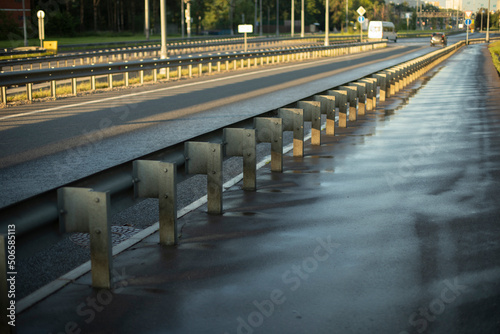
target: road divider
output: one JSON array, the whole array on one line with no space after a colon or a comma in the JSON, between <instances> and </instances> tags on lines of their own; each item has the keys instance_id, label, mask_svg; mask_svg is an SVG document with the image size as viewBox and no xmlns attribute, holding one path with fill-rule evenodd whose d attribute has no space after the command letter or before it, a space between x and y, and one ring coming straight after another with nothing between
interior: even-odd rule
<instances>
[{"instance_id":1,"label":"road divider","mask_svg":"<svg viewBox=\"0 0 500 334\"><path fill-rule=\"evenodd\" d=\"M171 146L63 186L0 209L1 220L0 231L6 235L8 226L16 225L16 243L18 252L23 248L35 250L53 242L61 237L61 233L90 232L92 285L96 287L109 288L112 281L112 248L109 216L136 203L142 198L158 198L160 215L159 230L159 243L168 246L175 245L177 241L177 226L176 185L194 174L207 174L207 213L219 215L223 213L223 156L243 156L244 191L257 190L255 147L258 143L271 143L271 172L283 172L283 131L293 131L293 155L301 157L304 151L304 122L312 122L311 144L321 145L321 114L326 114L325 136L335 135L335 127L346 127L352 122L356 122L360 106L365 103L366 111L373 111L379 89L379 97L390 86L394 86L394 94L450 56L465 43L458 43L404 63L336 87L328 87L323 91L308 98L228 126L188 141ZM0 268L6 269L5 248L0 248ZM4 306L8 301L2 295ZM372 102L368 108L370 97ZM3 271L0 276L7 275Z\"/></svg>"},{"instance_id":2,"label":"road divider","mask_svg":"<svg viewBox=\"0 0 500 334\"><path fill-rule=\"evenodd\" d=\"M30 70L0 73L0 87L1 103L7 104L7 88L11 86L26 86L26 99L31 102L33 98L33 84L49 83L50 89L50 95L53 99L57 98L56 82L70 80L72 96L77 94L77 79L86 78L90 83L90 91L95 91L97 78L102 77L106 78L108 90L114 87L115 76L120 76L125 87L130 86L130 73L137 73L139 77L139 84L144 84L145 71L152 73L152 79L155 84L159 79L158 72L168 81L175 69L177 79L184 77L193 77L195 68L199 77L205 73L212 74L214 65L218 72L222 72L222 63L225 71L251 67L254 59L254 66L274 64L324 57L332 57L368 51L386 46L386 42L371 42L369 43L355 43L326 46L316 46L252 52L243 52L221 53L205 55L177 57L171 57L164 59L154 59L134 61L125 61L113 63L76 66L61 68Z\"/></svg>"}]
</instances>

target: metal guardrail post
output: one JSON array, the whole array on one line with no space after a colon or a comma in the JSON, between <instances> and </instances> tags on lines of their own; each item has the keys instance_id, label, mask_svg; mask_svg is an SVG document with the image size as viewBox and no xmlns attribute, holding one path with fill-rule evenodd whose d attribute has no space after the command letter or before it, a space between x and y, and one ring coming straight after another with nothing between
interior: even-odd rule
<instances>
[{"instance_id":1,"label":"metal guardrail post","mask_svg":"<svg viewBox=\"0 0 500 334\"><path fill-rule=\"evenodd\" d=\"M185 149L185 158L186 162L185 166L187 174L203 174L207 175L207 205L209 214L222 214L223 207L222 203L223 183L222 165L223 157L222 145L220 144L203 142L186 142L184 147Z\"/></svg>"},{"instance_id":2,"label":"metal guardrail post","mask_svg":"<svg viewBox=\"0 0 500 334\"><path fill-rule=\"evenodd\" d=\"M33 100L32 89L33 84L32 83L28 83L26 86L27 94L27 100L31 102Z\"/></svg>"},{"instance_id":3,"label":"metal guardrail post","mask_svg":"<svg viewBox=\"0 0 500 334\"><path fill-rule=\"evenodd\" d=\"M335 135L335 113L336 99L334 96L322 95L315 95L313 100L320 102L320 106L321 114L326 114L326 135L332 136Z\"/></svg>"},{"instance_id":4,"label":"metal guardrail post","mask_svg":"<svg viewBox=\"0 0 500 334\"><path fill-rule=\"evenodd\" d=\"M376 84L377 80L373 78L365 78L359 81L366 84L367 92L366 109L367 111L371 111L375 109L376 107L376 98L377 88Z\"/></svg>"},{"instance_id":5,"label":"metal guardrail post","mask_svg":"<svg viewBox=\"0 0 500 334\"><path fill-rule=\"evenodd\" d=\"M379 88L379 99L381 102L385 102L386 101L387 93L387 75L384 73L377 73L372 75L376 80L377 78L377 84Z\"/></svg>"},{"instance_id":6,"label":"metal guardrail post","mask_svg":"<svg viewBox=\"0 0 500 334\"><path fill-rule=\"evenodd\" d=\"M55 80L51 80L50 83L50 93L52 98L55 99L56 99L56 82Z\"/></svg>"},{"instance_id":7,"label":"metal guardrail post","mask_svg":"<svg viewBox=\"0 0 500 334\"><path fill-rule=\"evenodd\" d=\"M283 119L283 131L293 131L293 157L303 157L304 153L304 118L302 109L288 108L280 108L278 111L278 116Z\"/></svg>"},{"instance_id":8,"label":"metal guardrail post","mask_svg":"<svg viewBox=\"0 0 500 334\"><path fill-rule=\"evenodd\" d=\"M113 89L113 76L112 74L108 74L108 81L107 79L108 83L108 87L109 89Z\"/></svg>"},{"instance_id":9,"label":"metal guardrail post","mask_svg":"<svg viewBox=\"0 0 500 334\"><path fill-rule=\"evenodd\" d=\"M339 117L338 126L344 128L348 127L347 126L347 122L348 104L348 92L344 90L328 90L327 93L328 94L335 97L335 107L337 107L339 111Z\"/></svg>"},{"instance_id":10,"label":"metal guardrail post","mask_svg":"<svg viewBox=\"0 0 500 334\"><path fill-rule=\"evenodd\" d=\"M250 191L256 191L256 185L256 129L231 128L223 128L224 144L224 156L243 156L243 190Z\"/></svg>"},{"instance_id":11,"label":"metal guardrail post","mask_svg":"<svg viewBox=\"0 0 500 334\"><path fill-rule=\"evenodd\" d=\"M86 232L90 234L90 246L92 281L92 287L111 289L112 274L111 276L112 262L112 252L111 227L109 222L110 196L108 192L96 192L91 189L83 188L63 187L58 190L58 205L60 226L63 231L68 232Z\"/></svg>"},{"instance_id":12,"label":"metal guardrail post","mask_svg":"<svg viewBox=\"0 0 500 334\"><path fill-rule=\"evenodd\" d=\"M254 127L256 130L256 137L257 143L271 143L271 171L276 172L283 172L283 122L281 118L273 118L255 117L254 120Z\"/></svg>"},{"instance_id":13,"label":"metal guardrail post","mask_svg":"<svg viewBox=\"0 0 500 334\"><path fill-rule=\"evenodd\" d=\"M321 145L321 102L317 101L297 101L297 108L302 109L303 113L304 122L311 122L311 145Z\"/></svg>"},{"instance_id":14,"label":"metal guardrail post","mask_svg":"<svg viewBox=\"0 0 500 334\"><path fill-rule=\"evenodd\" d=\"M7 99L6 88L5 86L1 86L1 95L0 93L1 100L0 102L4 104L7 104Z\"/></svg>"},{"instance_id":15,"label":"metal guardrail post","mask_svg":"<svg viewBox=\"0 0 500 334\"><path fill-rule=\"evenodd\" d=\"M77 82L76 78L72 78L71 80L72 94L76 96L77 94Z\"/></svg>"},{"instance_id":16,"label":"metal guardrail post","mask_svg":"<svg viewBox=\"0 0 500 334\"><path fill-rule=\"evenodd\" d=\"M348 117L349 121L356 121L357 119L357 114L358 92L357 87L351 86L341 86L337 89L347 91L347 97L349 104L349 112Z\"/></svg>"},{"instance_id":17,"label":"metal guardrail post","mask_svg":"<svg viewBox=\"0 0 500 334\"><path fill-rule=\"evenodd\" d=\"M360 82L353 82L348 85L350 86L354 86L357 88L358 104L358 114L361 115L365 115L366 113L366 83Z\"/></svg>"},{"instance_id":18,"label":"metal guardrail post","mask_svg":"<svg viewBox=\"0 0 500 334\"><path fill-rule=\"evenodd\" d=\"M160 244L165 245L173 245L177 244L177 186L176 182L177 170L176 164L158 161L140 160L133 161L134 189L134 194L136 198L159 198L159 230Z\"/></svg>"}]
</instances>

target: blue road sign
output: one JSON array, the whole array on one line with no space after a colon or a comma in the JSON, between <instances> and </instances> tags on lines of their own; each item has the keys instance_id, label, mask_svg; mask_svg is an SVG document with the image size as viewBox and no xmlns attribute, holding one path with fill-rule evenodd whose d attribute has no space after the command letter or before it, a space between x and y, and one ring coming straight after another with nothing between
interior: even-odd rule
<instances>
[{"instance_id":1,"label":"blue road sign","mask_svg":"<svg viewBox=\"0 0 500 334\"><path fill-rule=\"evenodd\" d=\"M471 25L472 21L471 19L467 19L466 18L465 23L467 26Z\"/></svg>"},{"instance_id":2,"label":"blue road sign","mask_svg":"<svg viewBox=\"0 0 500 334\"><path fill-rule=\"evenodd\" d=\"M364 16L360 16L359 15L358 20L360 23L364 22L365 18Z\"/></svg>"}]
</instances>

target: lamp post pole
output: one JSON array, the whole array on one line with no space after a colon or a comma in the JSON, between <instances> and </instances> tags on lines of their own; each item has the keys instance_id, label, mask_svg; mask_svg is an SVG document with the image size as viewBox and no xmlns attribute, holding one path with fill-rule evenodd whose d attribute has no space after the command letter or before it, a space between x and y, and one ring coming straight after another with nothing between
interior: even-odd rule
<instances>
[{"instance_id":1,"label":"lamp post pole","mask_svg":"<svg viewBox=\"0 0 500 334\"><path fill-rule=\"evenodd\" d=\"M163 59L167 58L166 36L167 35L166 22L166 0L160 0L160 10L161 30L161 45L160 58Z\"/></svg>"},{"instance_id":2,"label":"lamp post pole","mask_svg":"<svg viewBox=\"0 0 500 334\"><path fill-rule=\"evenodd\" d=\"M304 0L301 0L301 35L302 39L304 37L305 27L304 9Z\"/></svg>"},{"instance_id":3,"label":"lamp post pole","mask_svg":"<svg viewBox=\"0 0 500 334\"><path fill-rule=\"evenodd\" d=\"M345 27L347 33L348 31L348 0L346 0L346 20L345 18L346 22L346 26Z\"/></svg>"},{"instance_id":4,"label":"lamp post pole","mask_svg":"<svg viewBox=\"0 0 500 334\"><path fill-rule=\"evenodd\" d=\"M329 0L325 0L325 39L324 44L325 46L329 46Z\"/></svg>"},{"instance_id":5,"label":"lamp post pole","mask_svg":"<svg viewBox=\"0 0 500 334\"><path fill-rule=\"evenodd\" d=\"M490 16L490 0L488 0L488 5L487 22L487 26L486 41L488 44L489 40L489 32Z\"/></svg>"}]
</instances>

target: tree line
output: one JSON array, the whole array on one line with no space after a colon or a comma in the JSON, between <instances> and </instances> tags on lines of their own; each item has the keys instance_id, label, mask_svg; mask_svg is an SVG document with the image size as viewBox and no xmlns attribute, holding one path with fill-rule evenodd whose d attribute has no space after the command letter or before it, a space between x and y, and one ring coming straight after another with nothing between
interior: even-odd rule
<instances>
[{"instance_id":1,"label":"tree line","mask_svg":"<svg viewBox=\"0 0 500 334\"><path fill-rule=\"evenodd\" d=\"M103 31L139 33L144 31L145 0L43 0L39 1L31 0L32 16L27 28L37 30L36 12L43 9L46 13L45 24L46 34L57 36L71 36ZM221 32L229 33L236 31L238 23L254 24L256 4L255 0L190 0L192 34L212 33ZM416 27L415 8L409 6L406 2L399 4L387 3L383 0L329 0L329 23L332 30L345 31L347 22L349 28L355 27L358 15L355 11L362 5L366 11L365 18L372 20L392 21L401 29L406 29L405 13L412 13L409 28ZM295 1L295 23L299 24L300 16L301 0L266 0L262 0L262 26L276 26L278 13L278 25L284 25L284 20L291 20L291 3ZM306 26L316 24L320 30L324 30L325 18L325 0L304 0ZM182 0L170 0L166 2L169 34L180 34L182 15ZM159 34L160 30L160 0L149 0L151 32ZM257 17L260 18L260 0L257 0ZM346 18L346 1L348 1L347 21ZM430 8L438 9L430 5L424 5ZM6 29L14 29L12 25ZM4 19L4 24L8 21Z\"/></svg>"}]
</instances>

